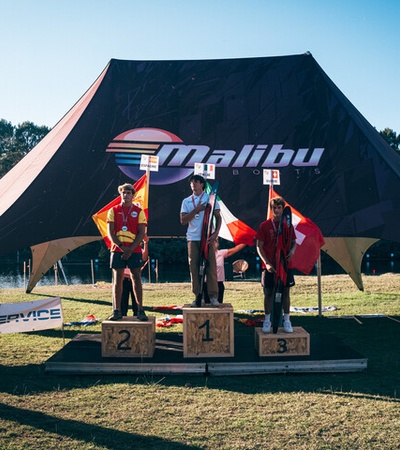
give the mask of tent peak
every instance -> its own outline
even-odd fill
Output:
[[[312,54],[309,50],[305,52],[300,54],[273,55],[268,56],[264,55],[260,56],[243,56],[233,57],[217,58],[219,57],[211,58],[201,58],[173,59],[132,59],[134,60],[127,59],[111,58],[108,64],[117,63],[168,63],[201,62],[208,62],[231,61],[247,61],[268,59],[279,58],[281,59],[286,58],[293,58],[305,56],[311,56],[312,58]]]

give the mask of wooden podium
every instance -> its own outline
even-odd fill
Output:
[[[189,305],[185,305],[182,309],[183,315],[183,351],[184,357],[234,357],[234,321],[232,304],[223,304],[219,307],[206,307],[194,308]]]
[[[255,346],[259,356],[301,356],[310,354],[310,335],[301,327],[293,327],[293,333],[285,333],[280,328],[276,334],[270,333],[263,333],[261,328],[255,328]]]
[[[155,316],[150,316],[147,321],[140,321],[135,317],[125,317],[119,321],[113,321],[107,320],[102,322],[102,357],[139,357],[150,358],[153,356],[155,348]]]

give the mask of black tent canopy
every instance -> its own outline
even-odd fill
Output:
[[[161,169],[151,177],[149,204],[149,236],[184,236],[185,230],[179,223],[179,203],[189,192],[187,179],[195,162],[216,164],[216,177],[220,182],[220,196],[234,215],[255,229],[264,218],[269,188],[263,184],[263,169],[270,168],[280,169],[281,185],[275,188],[289,203],[319,226],[327,242],[324,249],[343,266],[361,289],[360,265],[365,249],[378,239],[400,241],[398,228],[400,205],[400,158],[332,82],[309,52],[301,55],[213,60],[151,61],[128,61],[112,59],[91,87],[40,143],[16,166],[0,180],[0,252],[5,253],[28,247],[33,249],[33,271],[28,290],[32,288],[53,263],[79,245],[101,238],[91,216],[116,196],[118,185],[126,181],[135,182],[142,174],[139,167],[141,154],[158,155]]]

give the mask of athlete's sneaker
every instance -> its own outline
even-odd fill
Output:
[[[116,321],[121,320],[123,316],[121,311],[119,310],[114,310],[113,315],[109,316],[107,320]]]
[[[141,321],[147,321],[148,319],[147,315],[146,315],[144,310],[142,309],[138,311],[137,318]]]
[[[211,297],[210,300],[210,305],[213,307],[219,307],[221,305],[218,301],[217,298],[213,297]]]
[[[196,298],[191,304],[190,306],[194,308],[197,307],[198,307],[197,304]],[[203,298],[201,301],[201,306],[199,307],[203,307],[207,305],[206,304]]]
[[[293,333],[293,330],[290,320],[284,320],[283,324],[284,332],[289,333]]]
[[[269,320],[264,320],[262,329],[263,333],[270,333],[271,329],[271,321]]]

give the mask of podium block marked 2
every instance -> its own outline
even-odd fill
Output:
[[[155,316],[150,316],[146,322],[140,321],[135,317],[125,317],[119,321],[111,321],[107,320],[102,323],[102,357],[141,357],[150,358],[153,356],[155,348]]]

